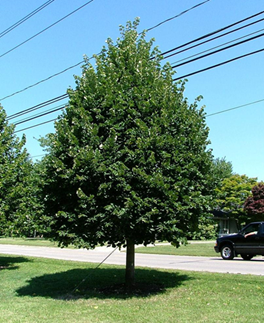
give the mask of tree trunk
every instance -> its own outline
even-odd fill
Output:
[[[126,275],[125,279],[126,287],[129,288],[135,285],[135,246],[133,241],[129,239],[127,241],[126,261]]]

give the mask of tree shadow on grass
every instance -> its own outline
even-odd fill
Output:
[[[48,274],[32,278],[29,280],[27,285],[16,291],[19,296],[37,296],[65,300],[97,298],[103,299],[105,298],[124,299],[132,297],[145,297],[162,293],[171,288],[177,288],[190,278],[189,276],[173,272],[151,269],[136,269],[136,285],[131,289],[126,289],[124,283],[125,269],[121,268],[101,268],[99,269],[75,269],[53,274]]]
[[[3,270],[15,270],[19,268],[18,264],[17,266],[16,264],[24,262],[29,262],[30,260],[26,258],[18,256],[19,257],[12,256],[6,255],[8,256],[0,256],[0,271]]]

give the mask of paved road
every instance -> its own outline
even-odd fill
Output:
[[[264,275],[264,258],[260,257],[254,258],[250,261],[245,261],[240,258],[236,258],[231,261],[224,261],[218,256],[209,258],[205,257],[176,256],[164,255],[141,254],[136,254],[136,266],[145,267],[170,269],[196,271],[204,271],[211,272],[245,274],[260,275]],[[42,257],[77,261],[86,262],[100,263],[114,250],[110,248],[97,248],[94,250],[72,249],[64,249],[45,247],[17,246],[12,245],[0,245],[0,254],[8,254],[24,256]],[[125,253],[118,250],[116,250],[105,260],[105,264],[125,265]]]

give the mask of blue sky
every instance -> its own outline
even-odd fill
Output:
[[[84,53],[89,57],[99,52],[109,36],[115,41],[119,34],[119,25],[125,25],[128,20],[133,21],[135,17],[140,17],[139,31],[150,28],[171,17],[204,1],[202,0],[93,0],[92,2],[31,40],[11,51],[15,47],[67,15],[87,2],[86,0],[54,0],[44,9],[10,32],[1,37],[1,33],[9,27],[46,2],[45,0],[10,0],[1,2],[0,37],[0,64],[1,78],[0,99],[10,95],[82,61]],[[191,104],[198,95],[204,96],[201,105],[206,105],[207,123],[210,129],[210,138],[214,156],[232,162],[234,172],[264,180],[264,152],[263,133],[264,107],[264,51],[213,69],[188,77],[185,95]],[[150,31],[147,37],[155,38],[155,43],[162,52],[229,25],[264,10],[263,1],[257,0],[211,0],[198,7]],[[80,75],[82,69],[78,66],[60,75],[20,93],[0,101],[8,116],[64,94],[69,86],[74,88],[75,84],[73,75]],[[263,36],[259,38],[208,57],[179,67],[176,76],[181,76],[259,49],[264,49]],[[256,35],[263,33],[264,21],[168,59],[173,63],[206,50],[252,33]],[[43,154],[37,138],[53,131],[53,121],[25,131],[27,140],[26,147],[34,160]],[[24,128],[56,118],[59,113],[54,113],[17,126],[18,131]],[[211,115],[217,112],[247,104],[256,101],[260,102],[219,114]],[[66,99],[33,113],[44,111],[67,102]],[[31,115],[25,115],[9,122],[18,121]],[[263,14],[247,22],[263,18]],[[17,132],[19,136],[24,132]]]

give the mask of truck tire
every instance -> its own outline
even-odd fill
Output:
[[[247,254],[241,254],[241,257],[245,260],[251,260],[254,256],[255,255]]]
[[[230,244],[226,244],[221,247],[221,255],[224,260],[232,260],[234,257],[234,253],[233,248]]]

